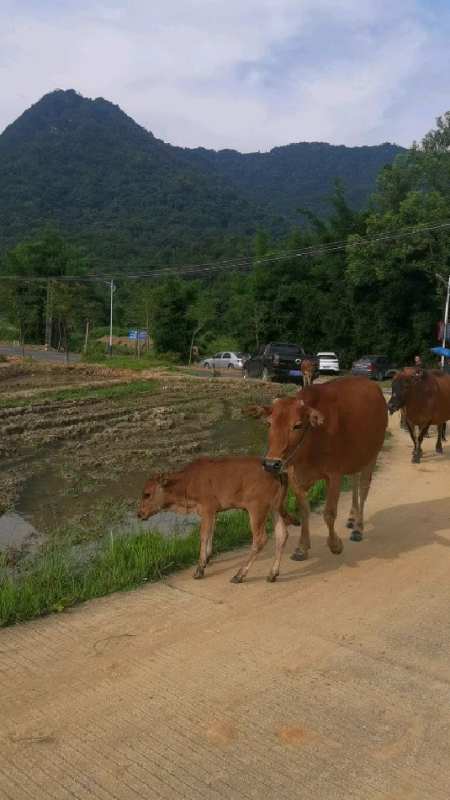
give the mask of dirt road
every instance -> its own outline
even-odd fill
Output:
[[[438,459],[432,452],[434,440],[425,440],[426,456],[419,467],[409,464],[410,446],[395,422],[391,448],[386,451],[370,497],[367,536],[361,544],[347,542],[342,557],[328,553],[322,521],[315,515],[312,558],[302,565],[285,559],[278,584],[265,583],[271,550],[261,557],[251,579],[239,587],[228,582],[243,554],[231,553],[215,562],[204,582],[193,582],[188,571],[144,589],[87,604],[68,613],[0,632],[0,797],[4,800],[133,800],[137,798],[211,800],[230,798],[331,800],[448,800],[450,790],[449,617],[450,597],[450,454]],[[348,495],[341,506],[340,526],[348,503]]]

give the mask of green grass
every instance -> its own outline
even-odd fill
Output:
[[[78,563],[70,549],[56,546],[49,546],[41,551],[35,558],[13,576],[7,574],[0,579],[0,625],[4,626],[54,612],[58,612],[85,600],[106,595],[112,592],[132,589],[145,582],[159,580],[162,576],[193,564],[198,561],[199,547],[199,537],[197,531],[185,538],[164,538],[157,533],[141,534],[135,537],[123,537],[111,538],[103,543],[96,555],[86,563]],[[217,523],[213,551],[217,553],[237,547],[249,542],[250,534],[247,516],[244,512],[231,512],[221,515]]]
[[[109,356],[104,353],[93,352],[85,355],[82,359],[84,363],[94,363],[114,369],[129,369],[135,371],[141,371],[149,369],[164,368],[170,370],[174,368],[174,358],[169,355],[156,356],[151,354],[144,354],[139,358],[133,355],[117,355]]]
[[[137,380],[129,383],[117,384],[111,386],[89,387],[84,386],[53,391],[42,391],[25,398],[16,398],[9,400],[7,398],[0,400],[0,407],[10,407],[31,405],[45,401],[73,401],[89,399],[132,399],[139,395],[154,392],[159,383],[155,380]]]

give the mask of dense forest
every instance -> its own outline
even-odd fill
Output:
[[[381,170],[366,209],[355,208],[348,202],[344,187],[337,181],[331,199],[327,218],[305,209],[302,223],[283,233],[258,220],[257,232],[241,231],[243,246],[233,251],[233,259],[218,270],[193,279],[181,276],[176,271],[160,280],[128,280],[123,272],[118,274],[114,299],[116,334],[132,326],[149,328],[156,350],[186,361],[192,341],[204,352],[226,347],[252,351],[264,340],[286,339],[300,343],[309,351],[336,349],[344,363],[366,351],[385,352],[398,364],[408,361],[416,351],[426,355],[435,341],[437,321],[442,317],[443,293],[436,272],[447,278],[450,271],[450,112],[438,119],[436,128]],[[85,242],[77,243],[57,229],[46,226],[5,252],[1,264],[1,275],[22,277],[0,281],[0,313],[4,321],[13,326],[22,341],[44,341],[46,310],[51,307],[53,343],[70,342],[72,347],[81,347],[86,324],[99,336],[108,319],[108,287],[105,282],[87,280],[95,262]],[[206,236],[197,242],[202,261],[218,263],[216,245]],[[244,271],[237,260],[247,253]],[[75,276],[69,283],[60,278]],[[35,280],[50,276],[52,280]]]
[[[242,154],[227,150],[219,152],[170,146],[139,126],[118,107],[103,99],[89,100],[71,90],[59,90],[46,95],[6,129],[0,137],[0,253],[40,230],[47,223],[57,227],[70,242],[85,250],[94,269],[139,269],[152,264],[166,264],[250,254],[249,241],[261,227],[276,239],[286,236],[293,224],[301,222],[300,209],[322,213],[329,210],[328,196],[332,193],[335,177],[344,180],[351,208],[365,207],[379,169],[392,161],[400,149],[392,145],[356,148],[304,143],[276,148],[269,153]]]

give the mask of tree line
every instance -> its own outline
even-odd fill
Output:
[[[175,273],[159,281],[119,279],[114,299],[115,334],[133,326],[148,329],[157,353],[169,353],[186,362],[194,344],[205,354],[213,350],[232,349],[252,352],[266,340],[298,341],[309,353],[328,348],[337,351],[345,364],[364,352],[385,353],[398,364],[407,362],[416,353],[426,354],[435,342],[437,321],[442,318],[443,294],[436,272],[447,278],[450,270],[450,158],[450,112],[445,113],[423,140],[382,170],[367,211],[353,211],[346,200],[344,188],[338,183],[331,201],[332,212],[326,220],[299,208],[299,223],[284,240],[273,240],[269,232],[261,230],[250,245],[253,267],[245,273],[230,268],[202,279],[188,280]],[[21,342],[42,342],[47,338],[53,346],[82,348],[87,330],[95,335],[108,325],[110,297],[105,283],[83,281],[89,273],[89,254],[68,243],[60,232],[48,229],[8,251],[1,264],[1,274],[20,276],[14,280],[0,280],[0,316],[14,326]],[[208,240],[201,254],[205,262],[213,258],[214,249]],[[292,254],[311,247],[310,255],[298,257]],[[79,276],[79,281],[63,282],[62,276]],[[49,277],[47,281],[29,282],[36,277]]]

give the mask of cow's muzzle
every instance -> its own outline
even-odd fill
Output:
[[[266,471],[271,473],[280,474],[283,467],[283,463],[282,459],[277,459],[263,458],[262,461],[263,466]]]
[[[400,409],[400,405],[396,400],[396,399],[391,397],[387,404],[390,415],[391,415]]]

